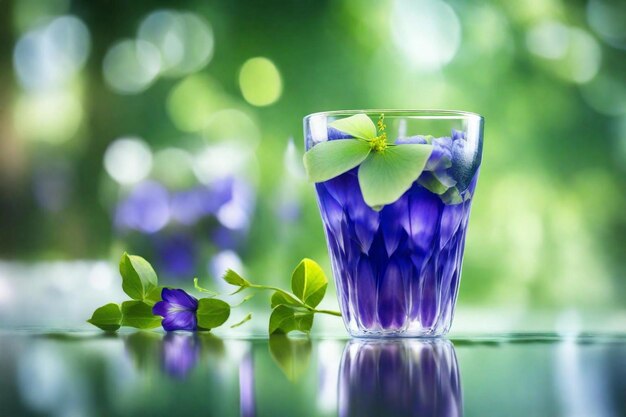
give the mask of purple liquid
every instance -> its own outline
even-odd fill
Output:
[[[325,228],[340,305],[346,327],[353,336],[395,335],[400,336],[435,336],[447,333],[451,324],[459,283],[465,238],[471,202],[478,174],[475,172],[467,188],[470,198],[459,204],[445,204],[439,196],[416,183],[397,201],[378,212],[368,207],[362,198],[356,168],[335,178],[316,185],[320,209]]]

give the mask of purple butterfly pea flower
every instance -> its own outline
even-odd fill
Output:
[[[196,312],[198,308],[198,300],[181,289],[173,289],[163,288],[161,295],[162,301],[157,302],[153,308],[153,314],[158,315],[163,317],[162,326],[165,331],[185,330],[193,331],[197,330],[197,323]]]

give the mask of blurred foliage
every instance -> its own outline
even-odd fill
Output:
[[[320,110],[366,108],[440,108],[470,110],[486,116],[484,156],[466,249],[461,302],[564,307],[624,305],[626,224],[626,29],[615,16],[625,16],[625,3],[611,0],[503,2],[494,0],[472,3],[453,0],[382,1],[360,0],[304,2],[270,1],[179,2],[173,11],[169,2],[86,2],[22,0],[0,3],[0,257],[14,259],[118,257],[118,250],[137,240],[115,228],[116,207],[146,175],[177,192],[199,184],[210,185],[224,171],[255,189],[242,211],[251,217],[233,244],[224,246],[255,275],[276,283],[303,256],[320,260],[329,272],[323,233],[312,187],[304,182],[300,165],[302,116]],[[154,153],[149,165],[141,152],[105,170],[105,154],[114,140],[140,137],[137,147]],[[217,211],[208,216],[213,234],[230,221]],[[159,239],[152,230],[144,236],[143,246]],[[200,249],[209,259],[221,248],[205,249]]]

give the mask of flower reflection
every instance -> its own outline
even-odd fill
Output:
[[[164,335],[148,332],[136,332],[124,338],[125,347],[129,357],[137,368],[143,373],[148,373],[152,370],[159,369],[166,375],[178,379],[186,379],[194,368],[202,361],[212,360],[221,361],[225,353],[223,340],[207,332],[197,333],[184,333],[170,332]]]
[[[195,335],[191,334],[168,333],[163,340],[162,363],[163,369],[169,375],[178,378],[185,378],[195,366],[199,358],[200,348],[200,341]]]
[[[343,355],[340,372],[339,393],[339,416],[381,415],[390,416],[403,416],[410,415],[447,417],[462,416],[463,408],[459,373],[454,346],[448,341],[443,340],[431,341],[405,340],[379,341],[355,341],[348,342]]]

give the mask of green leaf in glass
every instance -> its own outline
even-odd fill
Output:
[[[151,306],[145,302],[141,301],[124,301],[121,306],[122,316],[122,325],[141,329],[150,329],[158,327],[161,325],[162,317],[153,315]]]
[[[371,150],[370,144],[366,141],[350,139],[335,140],[322,142],[314,146],[304,154],[303,162],[309,182],[322,182],[333,178],[348,171],[357,166],[367,158]]]
[[[118,330],[120,327],[122,319],[122,315],[119,304],[109,303],[95,310],[91,318],[86,321],[102,330],[112,332]]]
[[[296,382],[300,377],[306,373],[310,363],[312,344],[310,338],[292,339],[283,334],[270,335],[269,342],[269,348],[272,358],[290,382]]]
[[[463,195],[458,191],[457,187],[451,187],[444,193],[440,197],[443,202],[447,205],[454,205],[459,204],[463,202],[467,199],[467,195]]]
[[[436,194],[440,195],[445,193],[450,187],[442,183],[432,172],[425,171],[419,176],[418,183],[430,191]]]
[[[122,279],[122,288],[127,295],[133,299],[142,301],[147,299],[148,295],[157,287],[158,283],[157,276],[153,268],[144,258],[137,256],[124,253],[121,258],[119,268]]]
[[[346,118],[342,118],[334,121],[329,124],[332,127],[338,130],[354,137],[367,140],[372,139],[377,136],[376,126],[370,118],[365,114],[357,114]]]
[[[408,190],[421,174],[432,151],[432,145],[412,144],[405,144],[396,146],[388,146],[384,151],[371,153],[369,158],[364,162],[359,169],[358,175],[360,187],[365,201],[369,206],[375,209],[381,209],[384,205],[394,203]]]
[[[209,330],[220,326],[226,322],[230,315],[230,305],[224,301],[214,298],[201,298],[198,303],[197,313],[196,311],[198,327],[205,330]]]
[[[324,296],[328,285],[328,280],[322,268],[313,260],[306,258],[301,261],[292,274],[292,292],[303,302],[307,305],[314,308],[320,303]]]
[[[309,333],[313,323],[314,313],[307,311],[298,311],[286,305],[279,305],[272,310],[269,322],[269,334],[285,334],[297,330],[305,333]]]

